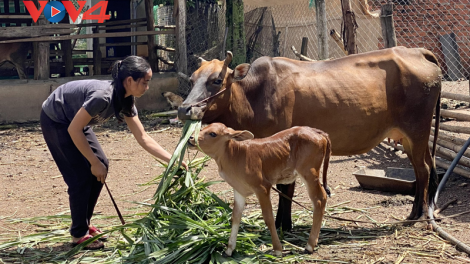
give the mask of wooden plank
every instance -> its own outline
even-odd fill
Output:
[[[462,126],[456,126],[448,125],[446,124],[441,122],[439,125],[439,138],[441,135],[442,130],[444,130],[456,133],[459,133],[470,134],[470,127]],[[433,120],[432,123],[433,126],[435,126],[435,120]]]
[[[394,4],[392,3],[387,3],[382,6],[381,9],[380,19],[381,21],[382,35],[384,42],[385,47],[388,48],[395,47],[397,44],[393,19],[393,12]]]
[[[354,13],[352,10],[350,0],[341,0],[343,17],[343,36],[342,36],[344,43],[345,48],[349,55],[352,54],[357,54],[356,33],[358,26],[356,22]]]
[[[316,9],[317,29],[317,33],[319,48],[318,52],[319,54],[319,58],[320,60],[324,60],[328,59],[329,55],[328,37],[327,18],[326,5],[326,1],[324,0],[316,0]],[[303,55],[307,56],[306,54]]]
[[[72,45],[71,40],[63,40],[61,44],[61,50],[62,48],[63,55],[62,55],[65,66],[65,76],[67,77],[72,76],[74,75],[73,71],[74,65],[73,66],[72,51]]]
[[[5,43],[30,42],[49,41],[57,41],[71,39],[79,39],[96,38],[113,37],[134,36],[155,35],[159,35],[174,34],[174,31],[138,31],[136,32],[119,32],[107,33],[89,34],[77,35],[55,36],[44,37],[30,38],[18,39],[12,40],[0,41],[0,44]]]
[[[69,34],[74,33],[77,28],[63,29],[56,29],[40,27],[22,27],[19,26],[15,27],[0,27],[0,36],[3,38],[18,38],[37,37],[58,34]]]
[[[123,46],[140,45],[145,45],[148,43],[146,42],[122,42],[120,43],[101,43],[98,45],[103,46]]]
[[[156,42],[155,37],[154,35],[148,35],[147,38],[148,56],[148,60],[151,66],[153,72],[154,71],[158,71],[157,60],[157,55],[154,51],[155,46]],[[153,9],[153,0],[145,0],[145,4],[147,23],[147,31],[155,31],[155,23]]]
[[[0,19],[25,19],[32,20],[31,16],[29,15],[0,15]]]

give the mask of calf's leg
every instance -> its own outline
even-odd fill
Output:
[[[317,246],[321,225],[325,210],[327,197],[325,190],[322,187],[319,180],[318,170],[312,169],[309,171],[307,171],[302,174],[301,175],[307,189],[308,195],[312,202],[314,209],[313,218],[313,222],[306,248],[307,252],[313,253],[315,247]],[[308,177],[304,177],[305,174]]]
[[[242,213],[244,209],[245,203],[245,197],[244,197],[239,193],[235,190],[234,191],[234,207],[232,213],[232,224],[230,237],[228,242],[228,246],[225,252],[228,256],[231,256],[236,246],[237,234],[238,234],[239,226],[241,221]]]
[[[272,240],[274,255],[279,256],[283,255],[282,254],[282,246],[279,239],[275,225],[275,223],[269,193],[270,195],[270,188],[266,186],[266,189],[261,192],[257,192],[256,195],[259,201],[262,210],[263,218],[268,228],[269,228]]]

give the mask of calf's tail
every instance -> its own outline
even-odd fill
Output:
[[[329,162],[331,154],[331,142],[328,135],[324,135],[327,142],[326,151],[324,159],[323,170],[323,187],[329,198],[330,196],[331,198],[331,193],[329,188],[327,185],[327,172],[329,164]]]

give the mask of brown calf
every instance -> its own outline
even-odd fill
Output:
[[[220,123],[213,123],[202,130],[196,143],[195,138],[189,139],[189,144],[193,149],[197,143],[202,151],[214,159],[218,166],[220,176],[234,189],[234,206],[232,214],[232,227],[226,254],[231,256],[236,246],[236,240],[243,209],[245,205],[245,198],[254,193],[259,200],[264,220],[270,231],[273,245],[275,255],[282,255],[282,246],[276,231],[270,196],[271,187],[276,184],[289,184],[295,181],[296,177],[300,175],[306,187],[314,208],[313,223],[306,249],[310,254],[317,244],[322,220],[325,208],[328,190],[326,179],[331,149],[331,145],[328,135],[323,131],[308,127],[295,127],[284,130],[269,137],[253,139],[253,134],[248,131],[236,131]],[[325,190],[321,186],[319,178],[320,168],[323,162],[323,182]]]
[[[12,63],[16,69],[18,73],[19,79],[27,79],[24,66],[28,53],[32,46],[30,42],[24,42],[22,43],[8,43],[0,44],[0,65],[8,61]]]

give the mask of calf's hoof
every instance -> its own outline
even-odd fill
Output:
[[[278,257],[282,257],[282,250],[273,250],[275,256]]]
[[[304,253],[308,254],[312,254],[314,251],[314,247],[311,246],[307,244],[305,248],[305,249]]]

